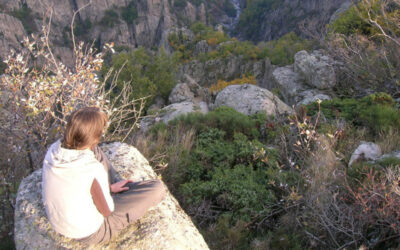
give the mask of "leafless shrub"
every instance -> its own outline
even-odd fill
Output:
[[[374,29],[370,34],[355,33],[348,35],[333,33],[326,40],[326,47],[336,59],[344,62],[345,66],[342,68],[348,76],[348,81],[355,81],[360,86],[374,90],[385,91],[398,95],[400,90],[399,85],[400,73],[400,22],[399,13],[400,5],[398,0],[384,0],[380,1],[374,0],[364,0],[359,3],[357,10],[360,17]]]
[[[308,159],[307,163],[309,167],[302,172],[308,188],[304,194],[303,202],[305,207],[303,215],[300,218],[300,224],[304,227],[306,234],[313,243],[320,246],[328,246],[336,248],[343,248],[351,246],[356,246],[362,234],[358,222],[354,217],[354,210],[352,206],[346,203],[341,199],[345,173],[344,167],[337,158],[333,148],[336,138],[331,138],[323,136],[319,136],[317,140],[314,152]]]
[[[289,117],[289,121],[290,127],[289,133],[286,131],[281,131],[279,144],[280,146],[281,158],[286,160],[286,165],[289,167],[293,167],[298,166],[297,164],[303,165],[307,158],[308,158],[313,154],[313,150],[315,142],[317,138],[317,134],[316,129],[319,122],[320,110],[314,118],[307,115],[305,109],[301,107],[296,113]],[[282,122],[287,122],[285,121],[279,121]]]
[[[381,132],[378,137],[376,141],[376,142],[380,147],[383,153],[389,153],[399,149],[400,147],[400,131],[395,129],[389,129],[391,130]]]
[[[400,173],[397,168],[393,166],[386,169],[379,168],[374,170],[371,166],[366,166],[351,176],[347,175],[348,170],[336,159],[332,139],[322,138],[317,139],[320,144],[317,150],[309,160],[309,167],[302,172],[308,187],[302,194],[301,205],[304,206],[298,217],[298,226],[302,228],[314,246],[321,247],[332,247],[337,249],[352,248],[364,246],[368,247],[389,246],[394,239],[399,237],[399,221],[400,215],[397,208],[400,204],[399,187]]]
[[[107,74],[106,81],[111,75],[115,75],[108,87],[98,79],[97,73],[102,66],[103,61],[102,57],[106,51],[113,51],[112,44],[106,44],[103,52],[99,53],[82,42],[76,44],[73,51],[75,62],[72,68],[66,67],[59,59],[54,56],[49,39],[50,26],[43,26],[42,35],[24,39],[22,51],[18,52],[12,51],[5,61],[7,68],[0,80],[0,133],[0,181],[1,197],[5,197],[11,208],[13,208],[14,198],[19,181],[26,175],[40,167],[48,145],[60,137],[69,114],[82,106],[97,106],[107,113],[110,120],[109,129],[105,136],[107,140],[114,139],[125,140],[135,128],[144,106],[144,99],[132,100],[132,89],[129,82],[124,83],[119,93],[115,93],[116,81],[118,74]],[[4,220],[0,220],[2,225]]]
[[[174,191],[180,178],[183,174],[184,170],[180,168],[183,164],[181,162],[184,154],[189,153],[193,146],[195,141],[196,132],[194,128],[186,128],[179,124],[177,128],[170,130],[168,128],[157,130],[157,133],[138,133],[130,140],[131,144],[135,145],[138,149],[150,162],[158,170],[163,173],[166,183],[168,183],[169,187],[172,192]]]

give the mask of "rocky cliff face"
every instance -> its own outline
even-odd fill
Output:
[[[349,6],[350,0],[283,0],[279,1],[270,1],[263,6],[270,5],[264,9],[260,10],[260,8],[254,11],[256,16],[249,17],[252,23],[247,24],[245,20],[242,17],[236,29],[236,35],[242,40],[265,41],[276,39],[292,31],[299,31],[299,25],[302,21],[314,32],[322,29],[330,20],[333,14],[343,6]],[[257,24],[254,29],[251,29],[254,20]]]
[[[25,34],[40,32],[42,25],[47,24],[51,15],[51,39],[55,45],[58,56],[63,58],[71,54],[72,45],[70,31],[70,26],[74,13],[78,10],[75,20],[75,31],[77,38],[91,42],[95,41],[95,46],[99,47],[108,42],[115,42],[115,44],[132,48],[143,46],[149,48],[163,44],[168,37],[168,33],[171,28],[189,25],[197,21],[205,23],[216,22],[220,19],[226,19],[226,14],[220,9],[204,3],[196,6],[189,1],[184,1],[184,5],[179,5],[176,1],[166,0],[140,0],[136,1],[124,0],[69,0],[61,1],[39,0],[18,0],[14,1],[0,0],[1,23],[0,28],[0,42],[4,45],[0,49],[0,57],[4,57],[9,54],[10,48],[20,49],[19,42]],[[213,9],[214,19],[209,21],[208,9]]]
[[[343,4],[347,3],[351,0],[277,0],[277,4],[270,8],[263,10],[261,16],[256,15],[253,17],[257,23],[255,30],[251,30],[251,25],[247,25],[240,22],[236,24],[239,13],[244,13],[246,9],[246,3],[242,0],[232,0],[236,16],[228,13],[225,2],[211,1],[202,1],[199,5],[192,4],[196,1],[182,0],[69,0],[62,1],[40,0],[0,0],[0,41],[2,45],[0,49],[0,57],[4,59],[9,53],[11,48],[20,49],[19,41],[26,35],[40,32],[42,25],[47,25],[51,15],[51,39],[54,44],[55,54],[64,60],[67,65],[72,63],[72,47],[70,26],[74,13],[78,10],[75,20],[75,31],[77,39],[92,42],[99,48],[107,42],[113,42],[118,46],[124,46],[131,49],[140,46],[149,48],[168,45],[168,36],[171,30],[181,27],[187,27],[194,22],[198,21],[211,25],[222,24],[229,29],[237,26],[236,35],[243,40],[263,41],[277,38],[291,31],[299,30],[299,22],[304,21],[314,29],[323,27]]]

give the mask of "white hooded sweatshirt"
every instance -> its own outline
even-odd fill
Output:
[[[108,205],[110,211],[114,211],[114,204],[110,192],[108,180],[108,175],[102,164],[96,159],[94,154],[90,149],[80,150],[74,150],[62,148],[59,140],[50,146],[44,159],[42,177],[42,196],[48,218],[54,230],[65,236],[72,238],[83,238],[88,236],[97,231],[100,227],[104,220],[103,216],[97,209],[93,201],[90,191],[93,180],[96,178],[102,190]]]

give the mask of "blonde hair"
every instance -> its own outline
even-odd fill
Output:
[[[68,120],[63,140],[63,147],[70,149],[82,149],[91,148],[100,142],[103,132],[104,128],[107,126],[108,118],[106,114],[102,112],[99,108],[95,107],[86,107],[78,110],[71,114]]]

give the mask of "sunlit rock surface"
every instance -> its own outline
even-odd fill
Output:
[[[167,192],[166,198],[159,204],[148,211],[139,221],[125,229],[120,234],[107,244],[95,245],[86,248],[76,241],[62,236],[51,229],[51,226],[46,217],[45,211],[42,203],[41,190],[41,170],[37,170],[21,182],[16,200],[15,217],[15,241],[17,249],[141,249],[145,250],[152,249],[209,249],[202,236],[195,227],[191,220],[181,208],[176,200],[171,194]],[[113,143],[102,146],[103,151],[107,154],[113,165],[122,178],[129,178],[137,181],[142,180],[155,179],[157,177],[148,162],[136,148],[122,143]]]
[[[260,87],[254,85],[248,84],[242,85],[231,85],[227,87],[220,92],[218,94],[215,101],[215,107],[224,106],[231,107],[242,113],[246,115],[251,115],[257,113],[264,113],[268,115],[273,115],[287,113],[291,112],[293,110],[276,96],[269,91]]]

